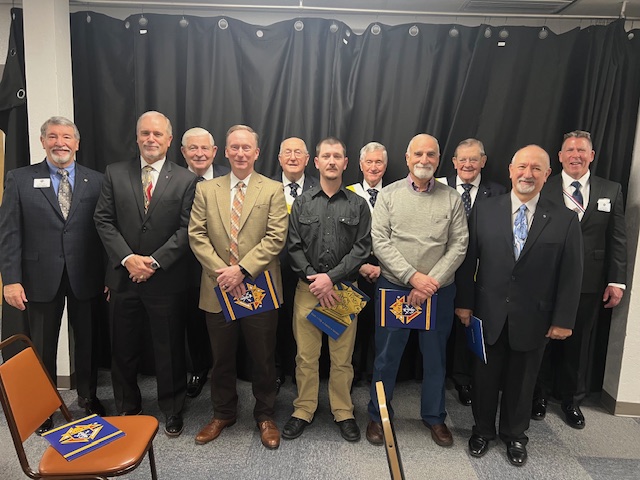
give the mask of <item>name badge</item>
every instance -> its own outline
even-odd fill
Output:
[[[597,207],[598,211],[606,212],[610,212],[611,210],[611,202],[609,198],[599,198],[597,202]]]
[[[36,188],[49,188],[51,184],[51,182],[50,178],[35,178],[34,180],[33,187]]]

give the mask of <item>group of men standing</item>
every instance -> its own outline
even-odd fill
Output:
[[[198,396],[211,370],[212,420],[196,435],[196,443],[205,445],[237,421],[236,352],[240,334],[245,338],[251,358],[255,421],[265,448],[279,448],[280,438],[295,439],[313,422],[318,403],[320,355],[324,334],[305,318],[317,304],[331,308],[338,300],[335,285],[349,281],[369,292],[374,306],[381,288],[405,289],[407,303],[417,308],[437,294],[434,329],[418,332],[423,371],[420,417],[437,445],[452,446],[453,436],[446,425],[445,390],[448,340],[451,334],[452,375],[462,403],[472,406],[475,423],[468,447],[472,457],[484,456],[496,434],[495,422],[501,390],[499,433],[513,466],[525,464],[528,420],[544,418],[548,398],[558,384],[567,424],[580,429],[586,424],[579,405],[586,393],[586,374],[592,335],[602,302],[607,309],[618,305],[625,287],[626,247],[621,185],[591,175],[588,168],[595,155],[588,132],[567,133],[559,157],[564,171],[547,182],[551,171],[548,153],[532,144],[517,151],[509,166],[512,192],[480,175],[487,159],[482,142],[472,138],[459,143],[452,161],[457,174],[440,183],[434,176],[441,160],[438,139],[424,133],[412,137],[405,154],[408,176],[381,188],[388,161],[386,148],[375,141],[362,147],[359,160],[364,182],[346,187],[341,178],[348,165],[345,143],[332,136],[318,142],[313,162],[319,178],[304,173],[310,158],[305,141],[294,137],[283,140],[278,157],[283,173],[271,180],[254,171],[260,152],[258,134],[246,125],[235,125],[227,131],[224,152],[231,170],[212,164],[217,148],[209,131],[193,127],[182,136],[182,151],[188,170],[165,158],[173,137],[169,118],[154,110],[139,117],[136,128],[139,158],[109,165],[103,175],[75,163],[80,137],[73,122],[54,116],[42,125],[41,140],[47,156],[44,162],[9,172],[0,214],[0,265],[6,302],[28,314],[30,334],[53,379],[60,320],[66,298],[74,335],[79,404],[89,413],[106,413],[96,394],[96,322],[90,311],[92,299],[107,291],[111,318],[112,379],[117,413],[130,416],[143,412],[137,380],[145,330],[151,331],[159,406],[166,417],[165,434],[176,437],[182,433],[185,396]],[[390,408],[401,358],[411,330],[376,325],[369,307],[336,339],[328,339],[330,365],[329,398],[334,419],[344,440],[357,442],[361,437],[350,393],[356,367],[361,376],[372,363],[372,382],[366,438],[376,446],[384,442],[375,383],[382,380]],[[245,283],[268,270],[283,307],[226,322],[215,288],[237,298],[246,294]],[[275,398],[285,372],[295,377],[297,392],[292,415],[281,431],[273,420]],[[484,322],[487,362],[468,354],[463,338],[473,315]],[[40,431],[54,426],[50,418]],[[104,251],[108,259],[103,277]]]

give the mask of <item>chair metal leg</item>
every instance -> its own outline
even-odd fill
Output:
[[[151,470],[152,480],[157,480],[157,474],[155,460],[154,452],[153,448],[153,444],[152,443],[148,452],[149,459],[150,465]]]

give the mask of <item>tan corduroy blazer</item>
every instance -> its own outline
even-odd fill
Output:
[[[285,245],[288,227],[288,215],[282,183],[271,180],[253,171],[250,178],[242,210],[238,240],[240,258],[239,263],[253,278],[266,270],[270,271],[281,300],[282,282],[278,255]],[[229,265],[230,251],[230,230],[231,196],[230,174],[198,183],[189,224],[189,242],[192,250],[202,267],[200,298],[199,306],[202,310],[213,313],[220,313],[221,307],[214,291],[217,281],[215,270]]]

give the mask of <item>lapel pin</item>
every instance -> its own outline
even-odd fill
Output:
[[[86,178],[83,179],[84,182],[88,182],[88,179]]]

